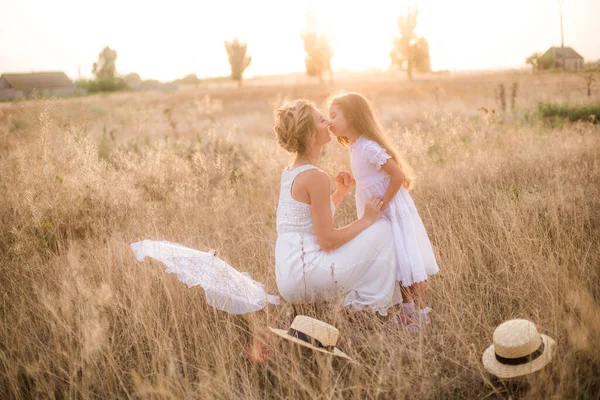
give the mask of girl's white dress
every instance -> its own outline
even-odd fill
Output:
[[[281,178],[281,188],[277,214],[277,238],[275,254],[277,284],[281,295],[287,302],[298,303],[332,300],[339,296],[344,299],[343,305],[358,308],[366,308],[387,316],[387,308],[402,301],[400,289],[395,278],[395,254],[393,241],[385,240],[392,235],[392,227],[388,220],[381,218],[349,242],[330,252],[326,252],[320,248],[315,235],[311,211],[311,205],[297,201],[291,195],[292,184],[298,175],[316,167],[311,165],[303,165],[292,170],[284,169]],[[332,215],[336,209],[331,202]]]
[[[425,228],[409,193],[406,188],[402,187],[384,211],[384,215],[392,222],[393,240],[395,244],[397,268],[397,279],[406,287],[418,282],[426,281],[428,276],[440,272]],[[362,216],[367,199],[372,196],[383,198],[390,181],[390,176],[380,168],[391,157],[384,148],[377,143],[362,136],[349,146],[352,172],[356,182],[356,192],[355,197],[358,216]]]

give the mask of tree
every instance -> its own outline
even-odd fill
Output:
[[[156,88],[160,87],[162,84],[161,82],[155,79],[149,79],[145,80],[140,83],[140,87],[147,89]]]
[[[111,49],[108,46],[103,49],[99,55],[98,62],[93,64],[93,73],[98,79],[105,78],[113,79],[116,78],[116,66],[117,52]]]
[[[243,74],[245,70],[250,64],[252,58],[246,55],[247,43],[244,43],[235,38],[232,42],[225,41],[225,47],[228,54],[229,61],[231,68],[231,79],[238,81],[238,84],[241,88],[242,84]]]
[[[308,76],[314,77],[318,77],[320,82],[323,83],[323,72],[328,70],[330,82],[333,80],[331,66],[331,60],[333,56],[333,49],[327,36],[317,28],[316,19],[311,13],[306,14],[306,21],[307,25],[304,31],[300,34],[304,44],[304,48],[306,53],[305,62],[306,72]]]
[[[199,78],[198,78],[196,74],[192,73],[187,75],[183,78],[179,80],[178,81],[182,84],[191,84],[196,85],[201,82]]]
[[[407,72],[409,79],[413,79],[412,75],[413,69],[422,72],[431,72],[431,67],[429,49],[429,45],[425,38],[416,36],[415,30],[417,25],[418,9],[415,7],[409,7],[407,14],[399,16],[397,20],[400,36],[395,39],[393,45],[390,55],[392,65],[396,65],[399,68]]]
[[[540,57],[539,53],[536,52],[527,57],[525,61],[527,65],[528,64],[532,66],[534,72],[538,70],[539,59]]]
[[[96,79],[90,80],[78,80],[77,86],[86,89],[88,93],[112,91],[125,90],[128,85],[125,80],[117,76],[116,67],[117,52],[106,46],[99,54],[98,61],[93,64],[92,72],[96,77]],[[131,74],[127,75],[128,81],[133,82],[140,80],[139,75],[135,74]]]
[[[561,65],[561,63],[557,62],[557,60],[551,52],[546,52],[546,53],[538,57],[537,62],[537,66],[538,70],[544,70],[554,68],[559,68]],[[562,64],[564,67],[564,62]]]
[[[128,87],[133,88],[139,87],[142,81],[141,77],[136,73],[129,73],[123,77],[123,79],[125,83]]]
[[[192,85],[196,86],[201,83],[202,83],[202,80],[198,78],[196,74],[192,73],[190,73],[183,77],[172,81],[172,84],[179,85]]]
[[[431,72],[431,64],[429,50],[429,44],[425,38],[422,37],[417,40],[414,47],[415,53],[419,56],[414,59],[414,67],[417,71],[422,72]]]

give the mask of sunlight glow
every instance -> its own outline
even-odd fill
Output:
[[[92,65],[102,48],[107,45],[118,51],[117,70],[121,73],[137,72],[145,79],[173,80],[194,72],[200,77],[229,75],[229,68],[223,42],[236,36],[248,40],[248,54],[254,58],[245,76],[278,74],[304,70],[303,45],[299,35],[304,26],[306,12],[312,11],[332,40],[335,54],[332,63],[334,70],[347,69],[360,70],[370,68],[388,69],[392,41],[397,32],[396,19],[413,0],[375,0],[355,3],[339,0],[328,0],[301,2],[223,0],[212,3],[173,0],[166,4],[139,1],[105,0],[101,6],[88,10],[75,0],[0,0],[4,18],[0,26],[0,72],[22,72],[42,70],[63,70],[73,78],[90,76]],[[560,26],[556,1],[552,0],[420,0],[417,32],[429,41],[433,70],[498,69],[524,66],[524,59],[535,51],[542,52],[552,45],[560,45]],[[588,62],[600,59],[600,48],[594,40],[600,36],[600,25],[592,19],[600,13],[600,0],[564,0],[565,45],[574,47]],[[27,15],[27,22],[22,21],[21,15]]]

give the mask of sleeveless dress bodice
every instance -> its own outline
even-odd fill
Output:
[[[292,232],[310,234],[314,234],[314,228],[312,220],[311,205],[295,200],[291,194],[292,185],[296,177],[303,172],[318,168],[312,165],[303,165],[292,170],[284,169],[281,179],[281,189],[279,199],[279,203],[277,211],[277,231],[278,235]],[[335,211],[335,207],[332,201],[330,205],[332,212],[332,216]]]

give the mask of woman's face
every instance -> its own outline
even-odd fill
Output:
[[[316,130],[314,141],[314,146],[320,147],[331,141],[330,133],[328,128],[329,126],[329,122],[315,107],[313,110],[313,116],[315,124]]]
[[[343,137],[348,136],[350,126],[348,122],[343,113],[342,109],[336,104],[332,104],[329,109],[330,124],[329,128],[332,134],[333,134],[337,137]]]

